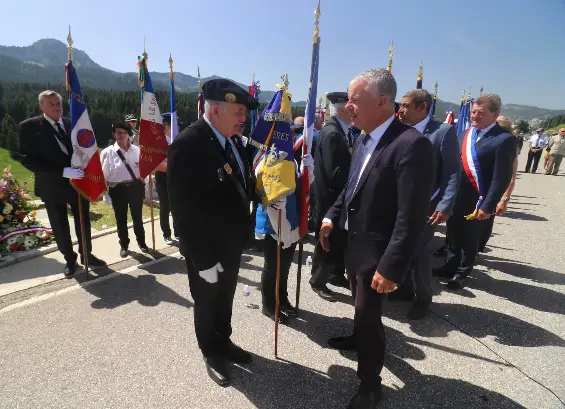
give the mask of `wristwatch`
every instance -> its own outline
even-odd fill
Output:
[[[510,197],[508,196],[504,196],[500,199],[503,201],[509,201]]]

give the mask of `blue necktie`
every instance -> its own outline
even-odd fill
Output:
[[[345,198],[347,204],[351,199],[355,190],[358,181],[365,156],[367,144],[371,138],[370,134],[366,134],[355,152],[353,161],[352,162],[352,166],[349,173],[349,178],[346,190]]]

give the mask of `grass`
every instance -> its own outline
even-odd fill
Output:
[[[565,128],[565,124],[561,124],[557,126],[546,130],[545,132],[550,134],[555,131],[559,131],[559,129],[564,128]]]

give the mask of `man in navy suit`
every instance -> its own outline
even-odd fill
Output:
[[[460,151],[457,137],[454,126],[437,121],[430,117],[430,111],[433,100],[432,95],[425,89],[414,89],[404,95],[401,101],[399,111],[399,119],[406,124],[414,127],[431,141],[433,148],[435,171],[432,192],[428,214],[428,223],[424,231],[418,253],[413,263],[413,281],[414,289],[404,293],[399,290],[400,298],[396,296],[397,291],[389,295],[388,299],[405,299],[406,295],[411,301],[416,292],[416,301],[407,316],[411,319],[421,319],[425,316],[432,301],[432,251],[430,246],[437,225],[447,222],[452,213],[456,198],[460,176]]]
[[[472,127],[458,136],[461,147],[461,176],[453,213],[447,224],[447,234],[449,238],[448,260],[445,264],[433,272],[435,276],[450,277],[447,285],[449,289],[456,290],[463,288],[464,280],[472,271],[475,262],[482,233],[486,222],[496,212],[496,206],[510,183],[516,152],[516,137],[497,124],[496,120],[501,110],[501,98],[497,95],[481,95],[475,102],[471,112]]]

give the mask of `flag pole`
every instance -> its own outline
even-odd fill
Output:
[[[393,42],[392,39],[390,44],[389,51],[389,57],[387,69],[390,72],[392,72],[392,63],[393,63],[394,47]]]
[[[82,197],[77,190],[78,203],[79,207],[79,219],[81,235],[82,253],[82,257],[83,257],[86,276],[86,280],[90,279],[89,278],[89,272],[87,252],[86,243],[86,236],[84,220],[84,213]],[[72,65],[72,50],[73,42],[71,34],[71,28],[69,24],[69,33],[67,38],[68,46],[68,60]],[[67,91],[71,92],[70,84],[67,80]]]

